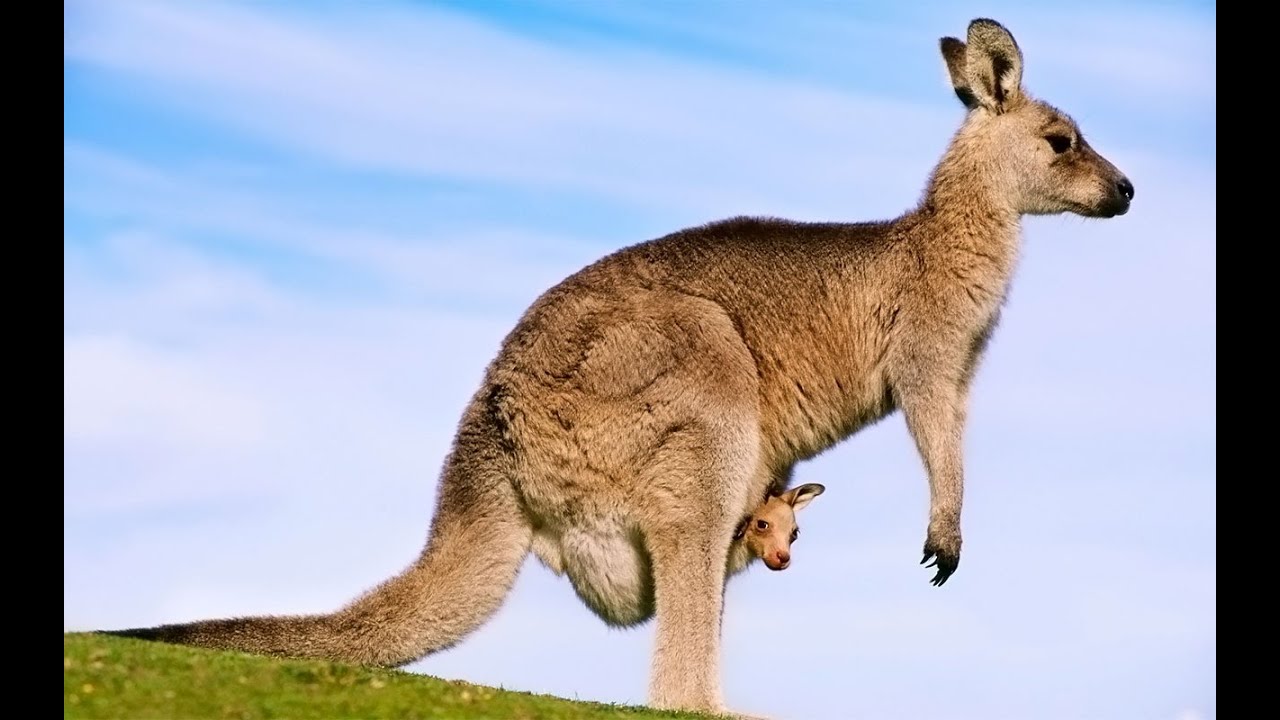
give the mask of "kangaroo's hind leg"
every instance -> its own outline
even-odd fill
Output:
[[[650,486],[646,499],[645,541],[651,558],[656,602],[657,629],[650,688],[651,706],[708,712],[725,712],[722,696],[719,663],[726,562],[733,529],[754,478],[758,443],[754,425],[722,422],[690,424],[673,431],[664,441],[662,450],[648,469]]]

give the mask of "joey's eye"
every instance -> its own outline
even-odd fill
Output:
[[[761,531],[769,529],[769,524],[766,520],[760,519],[756,521],[756,525],[757,529],[761,530]]]
[[[1071,139],[1062,135],[1046,135],[1045,139],[1056,154],[1062,154],[1071,148]]]
[[[790,540],[793,544],[796,541],[799,535],[799,529],[797,528],[792,531],[790,538]]]

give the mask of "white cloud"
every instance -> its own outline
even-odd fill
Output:
[[[201,276],[185,273],[195,262],[182,241],[158,242],[146,232],[131,230],[110,235],[108,252],[93,252],[78,242],[67,247],[68,267],[86,272],[68,287],[78,293],[84,282],[96,282],[95,271],[123,263],[131,274],[147,274],[168,304],[179,303],[185,313],[204,291],[221,290],[210,301],[269,303],[283,300],[270,297],[258,266],[270,265],[270,253],[282,254],[291,263],[322,261],[327,269],[348,277],[364,273],[373,274],[381,290],[462,300],[526,304],[544,289],[600,252],[579,239],[488,225],[458,231],[424,216],[422,231],[415,235],[384,231],[374,226],[377,216],[347,226],[313,218],[281,192],[241,190],[235,180],[190,170],[164,170],[90,146],[70,142],[64,151],[69,179],[64,197],[67,207],[88,215],[123,217],[135,227],[162,227],[181,237],[217,233],[228,238],[229,252],[239,252],[241,257],[212,266],[210,257],[199,259]],[[309,285],[286,276],[281,279],[295,287]],[[482,275],[471,271],[480,260],[487,269]]]
[[[1078,8],[1046,12],[1035,28],[1022,39],[1024,47],[1035,47],[1035,60],[1045,62],[1048,70],[1065,78],[1073,75],[1087,83],[1089,91],[1105,95],[1126,94],[1126,105],[1133,106],[1154,102],[1163,105],[1186,105],[1213,100],[1216,95],[1216,33],[1212,12],[1202,16],[1182,13],[1169,8],[1107,7],[1104,13],[1080,12]]]
[[[261,403],[250,394],[222,386],[219,378],[201,377],[200,371],[185,365],[178,352],[167,356],[154,347],[116,338],[99,336],[66,338],[64,350],[64,438],[71,444],[110,444],[133,440],[149,441],[161,434],[173,440],[181,439],[181,449],[190,450],[192,445],[223,452],[245,452],[261,433]],[[148,390],[138,393],[140,386]]]
[[[835,84],[843,80],[875,82],[865,76],[868,58],[893,56],[893,63],[915,69],[924,58],[935,66],[940,79],[945,72],[935,56],[937,36],[963,36],[967,23],[975,14],[996,18],[1012,31],[1023,48],[1029,48],[1030,77],[1057,83],[1073,79],[1089,84],[1089,93],[1136,108],[1156,102],[1165,110],[1213,97],[1215,90],[1215,32],[1213,14],[1169,6],[1120,5],[1112,3],[1078,3],[1067,9],[1004,2],[986,3],[980,8],[928,0],[894,8],[892,14],[860,6],[839,6],[828,3],[792,3],[784,13],[766,4],[743,6],[728,14],[715,6],[693,7],[679,14],[646,4],[594,3],[581,9],[623,35],[640,35],[630,41],[660,45],[674,53],[689,51],[720,51],[732,57],[743,57]],[[604,42],[584,29],[571,37],[581,45]],[[893,78],[902,76],[881,62],[877,67]]]
[[[653,55],[610,53],[601,58],[559,49],[498,32],[460,16],[429,10],[407,12],[390,7],[312,18],[293,18],[284,13],[224,5],[177,6],[139,2],[99,10],[67,31],[67,59],[120,72],[136,81],[135,92],[253,133],[283,146],[354,167],[573,188],[577,191],[680,208],[804,208],[888,186],[901,186],[913,197],[931,155],[944,144],[951,120],[898,101],[851,95]],[[726,184],[709,185],[694,179],[706,167],[717,167]],[[932,146],[921,147],[920,137],[934,137]]]

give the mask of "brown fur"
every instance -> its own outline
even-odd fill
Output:
[[[539,297],[507,337],[463,417],[440,483],[438,505],[424,553],[410,568],[331,615],[210,620],[120,633],[200,646],[391,665],[406,663],[455,643],[486,620],[504,599],[529,549],[554,571],[566,574],[585,603],[610,623],[629,626],[656,613],[658,625],[649,698],[653,706],[722,711],[719,669],[720,622],[728,556],[736,522],[796,464],[901,408],[928,472],[931,502],[924,559],[935,558],[939,586],[956,570],[961,550],[962,438],[970,382],[1008,291],[1018,254],[1020,216],[1069,212],[1096,218],[1126,213],[1134,189],[1121,173],[1087,144],[1069,117],[1026,94],[1021,85],[1022,55],[1010,33],[994,21],[979,18],[969,25],[967,43],[948,37],[940,44],[955,91],[970,111],[935,169],[918,206],[891,221],[837,224],[740,217],[691,228],[618,251],[577,272]]]

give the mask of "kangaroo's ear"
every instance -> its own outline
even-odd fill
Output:
[[[971,110],[978,106],[978,101],[970,87],[967,75],[966,54],[966,46],[964,42],[954,37],[943,37],[940,41],[941,50],[953,88],[957,96],[967,109]]]
[[[984,18],[972,20],[968,28],[967,43],[964,47],[964,74],[968,88],[979,105],[998,114],[1002,113],[1022,97],[1021,83],[1023,63],[1021,51],[1011,33],[996,21]],[[953,75],[953,85],[955,74],[948,59],[948,66]]]
[[[809,483],[797,487],[787,491],[780,497],[791,505],[793,509],[798,511],[810,503],[812,500],[825,491],[825,487],[821,484]]]

